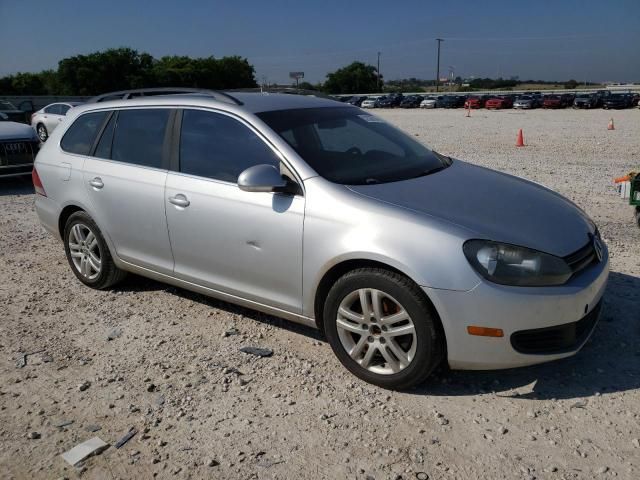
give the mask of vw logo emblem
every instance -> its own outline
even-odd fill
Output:
[[[604,248],[602,242],[598,236],[594,236],[593,242],[593,246],[597,257],[600,262],[603,260]]]

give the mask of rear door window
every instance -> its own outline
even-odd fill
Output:
[[[59,104],[53,104],[45,108],[44,112],[48,114],[59,115],[61,115],[61,105]]]
[[[105,128],[99,141],[93,156],[100,158],[109,159],[111,158],[111,149],[115,127],[117,115],[115,111]]]
[[[171,110],[159,108],[155,109],[143,109],[119,110],[111,149],[111,159],[136,165],[157,168],[162,168],[162,153],[166,129]]]
[[[64,135],[61,141],[61,148],[66,152],[83,155],[88,155],[99,131],[105,120],[109,112],[94,112],[81,115],[74,122]]]

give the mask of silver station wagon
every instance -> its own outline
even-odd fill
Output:
[[[322,329],[343,366],[364,380],[387,388],[404,389],[424,381],[442,360],[457,369],[494,369],[528,365],[573,355],[584,345],[596,325],[608,276],[608,252],[592,220],[575,204],[538,184],[447,157],[432,150],[360,108],[320,98],[281,94],[207,92],[202,94],[156,96],[90,104],[73,108],[39,151],[33,173],[37,212],[44,227],[62,241],[71,269],[79,280],[92,288],[107,289],[131,272]]]

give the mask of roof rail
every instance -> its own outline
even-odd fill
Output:
[[[241,101],[235,97],[225,92],[215,90],[184,87],[162,87],[158,88],[150,88],[134,89],[111,92],[99,95],[88,100],[87,103],[95,103],[113,100],[124,99],[128,99],[141,97],[170,95],[183,94],[196,94],[212,96],[218,100],[229,103],[233,103],[237,105],[244,105]]]

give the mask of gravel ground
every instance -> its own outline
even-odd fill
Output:
[[[632,222],[632,209],[614,194],[610,179],[640,166],[640,111],[475,111],[466,119],[462,110],[375,112],[446,154],[538,181],[562,193],[584,208],[599,225],[611,251],[611,274],[604,313],[593,338],[577,356],[551,364],[502,372],[440,372],[418,389],[402,393],[386,391],[358,381],[342,368],[321,336],[313,330],[132,275],[113,291],[94,291],[81,285],[71,273],[60,245],[40,228],[34,211],[32,190],[26,181],[0,180],[0,470],[3,478],[157,478],[362,479],[575,479],[640,477],[640,231]],[[133,426],[138,433],[120,449],[112,447],[76,468],[67,465],[59,454],[96,435],[112,445]],[[273,349],[272,357],[260,358],[239,352],[244,345]],[[514,148],[517,128],[524,128],[526,148]],[[617,130],[607,132],[607,121],[613,115]],[[29,353],[25,367],[16,366],[23,353]]]

